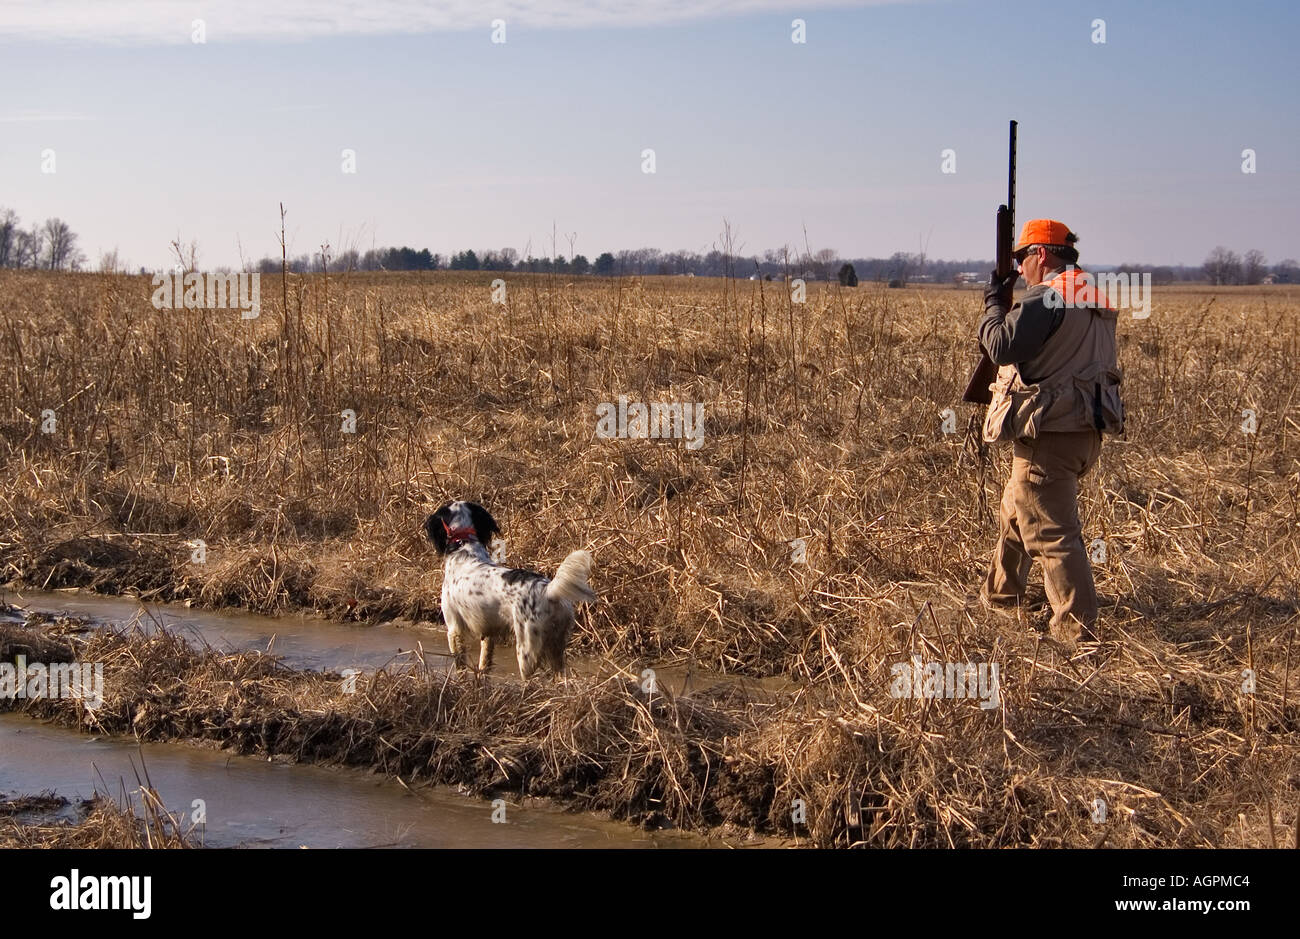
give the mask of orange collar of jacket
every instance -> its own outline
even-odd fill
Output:
[[[1069,265],[1048,283],[1048,287],[1057,291],[1065,300],[1068,307],[1092,307],[1105,308],[1109,307],[1109,300],[1103,292],[1097,289],[1093,276],[1074,265]]]

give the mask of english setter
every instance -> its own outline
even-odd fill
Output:
[[[489,511],[474,502],[456,501],[442,506],[424,521],[424,531],[440,555],[445,557],[441,603],[450,647],[458,667],[465,665],[464,648],[468,640],[479,640],[479,671],[486,671],[492,664],[494,643],[513,634],[520,673],[526,680],[544,663],[558,675],[562,672],[566,647],[574,625],[574,603],[596,601],[596,595],[588,583],[592,556],[585,550],[575,550],[562,561],[553,580],[533,571],[505,567],[491,561],[487,549],[492,537],[501,531]]]

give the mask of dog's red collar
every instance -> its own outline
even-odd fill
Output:
[[[471,540],[477,540],[477,535],[474,529],[470,526],[458,527],[450,527],[444,520],[442,523],[446,532],[449,543],[462,543]]]

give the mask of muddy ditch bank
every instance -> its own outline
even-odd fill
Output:
[[[6,626],[0,640],[66,644],[80,662],[103,664],[102,702],[93,710],[76,698],[0,698],[0,707],[95,734],[132,735],[150,742],[190,740],[282,762],[365,768],[406,782],[454,785],[481,799],[545,799],[652,830],[667,829],[781,832],[772,769],[738,757],[728,740],[758,731],[768,704],[726,702],[741,692],[723,686],[713,698],[675,697],[667,691],[643,692],[639,683],[620,676],[522,684],[433,668],[418,659],[365,675],[295,670],[269,654],[195,648],[181,636],[163,628],[84,631],[73,621]]]
[[[894,673],[911,633],[886,634],[845,655],[837,672],[792,693],[761,697],[739,684],[713,683],[687,693],[647,688],[626,670],[522,684],[510,677],[449,671],[437,657],[406,656],[374,672],[302,671],[263,651],[221,651],[159,626],[88,629],[78,621],[9,611],[9,650],[52,643],[103,669],[104,703],[91,711],[75,699],[25,698],[0,704],[74,728],[153,741],[186,740],[279,761],[357,767],[416,783],[447,783],[483,799],[543,798],[645,827],[774,835],[820,846],[937,847],[1268,847],[1294,830],[1300,754],[1294,747],[1296,700],[1286,698],[1290,628],[1258,629],[1248,650],[1262,678],[1253,695],[1241,696],[1238,653],[1227,648],[1222,662],[1162,639],[1096,644],[1067,659],[1032,636],[987,625],[974,633],[914,637],[936,660],[946,644],[962,659],[990,660],[1003,666],[995,708],[969,695],[897,694]],[[1092,811],[1099,798],[1108,806],[1101,829]]]

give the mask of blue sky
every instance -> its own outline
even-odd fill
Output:
[[[1059,217],[1079,233],[1084,262],[1199,263],[1216,244],[1264,251],[1271,262],[1300,255],[1300,140],[1294,96],[1300,73],[1291,44],[1300,27],[1298,7],[1283,2],[914,2],[843,4],[733,0],[631,4],[605,0],[499,4],[386,0],[369,4],[216,2],[0,2],[0,203],[28,221],[57,215],[72,224],[91,263],[112,247],[136,266],[166,265],[172,238],[199,241],[201,264],[214,267],[277,252],[278,202],[286,203],[291,254],[337,247],[406,244],[438,251],[508,247],[550,254],[552,226],[563,254],[574,231],[579,254],[638,247],[709,249],[728,220],[744,252],[804,242],[848,256],[881,256],[926,245],[932,258],[990,257],[994,210],[1005,195],[1006,120],[1020,120],[1019,215]],[[491,19],[506,19],[506,43],[491,43]],[[357,173],[340,172],[342,149],[356,150]],[[807,43],[791,43],[791,20],[806,20]],[[642,148],[655,149],[657,173],[641,172]],[[941,173],[943,149],[956,150],[956,174]],[[206,22],[207,42],[191,43],[191,20]],[[1240,172],[1245,148],[1257,153],[1257,173]],[[45,149],[56,151],[56,173],[40,172]],[[1105,19],[1106,44],[1094,44],[1092,21]]]

